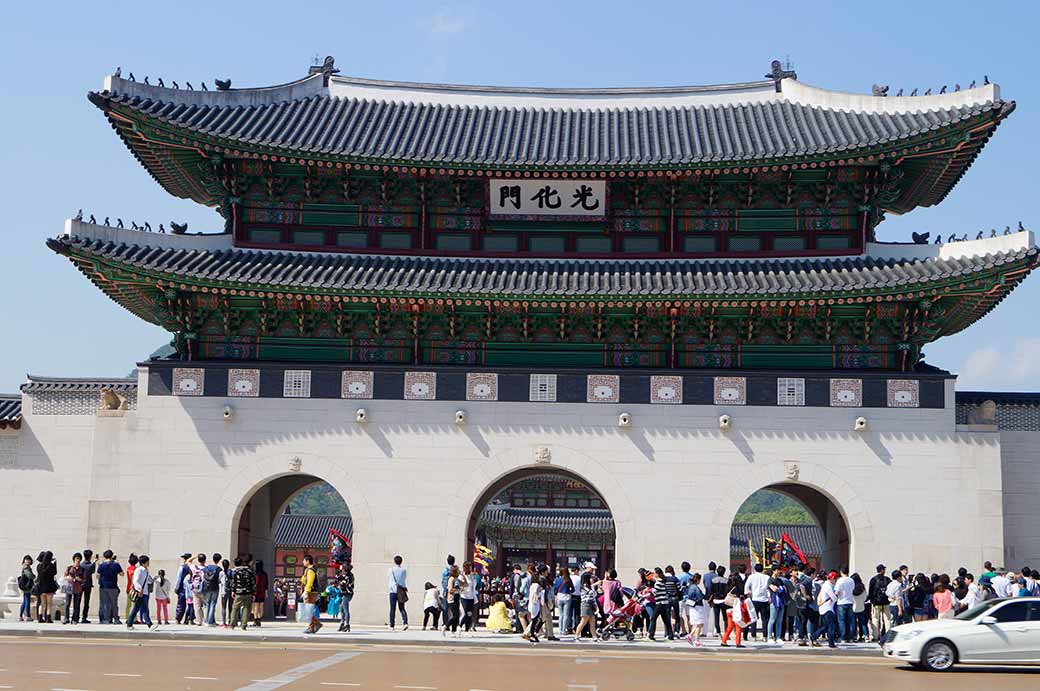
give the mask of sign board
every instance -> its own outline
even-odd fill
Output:
[[[491,179],[489,183],[489,217],[501,219],[545,219],[602,220],[607,216],[606,180],[562,179],[523,179]]]

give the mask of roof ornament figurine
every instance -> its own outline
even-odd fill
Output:
[[[947,92],[947,85],[944,84],[941,88],[939,93],[942,94],[948,93]]]
[[[1018,232],[1023,232],[1027,229],[1025,229],[1022,220],[1018,221],[1018,229],[1017,227]]]
[[[877,97],[887,97],[889,90],[889,85],[884,85],[872,84],[872,96]]]
[[[149,222],[145,222],[144,225],[144,229],[147,233],[152,231],[152,229]]]
[[[104,220],[103,225],[105,225],[107,227],[111,225],[110,220],[110,219],[107,215]]]
[[[927,88],[924,94],[925,96],[929,96],[932,94],[932,90],[931,88]]]
[[[997,236],[997,232],[995,228],[991,228],[990,236],[988,237],[993,238]]]
[[[149,78],[147,75],[144,78],[144,82],[142,82],[146,85],[150,85]]]
[[[1010,225],[1007,225],[1004,232],[1004,235],[1009,235],[1011,234],[1011,230]]]
[[[340,70],[335,67],[335,61],[333,56],[326,56],[322,64],[320,69],[323,81],[323,86],[326,87],[329,85],[329,81],[332,75],[340,72]]]
[[[97,224],[94,214],[90,214],[89,217],[88,222],[93,225]]]
[[[904,88],[900,88],[897,93],[896,96],[899,97],[903,96],[904,92]]]
[[[188,227],[188,223],[179,224],[171,220],[170,223],[171,232],[174,234],[182,235],[186,233]]]
[[[959,83],[955,83],[955,92],[959,92],[961,90],[961,86]]]
[[[133,72],[131,71],[129,74],[129,80],[132,82],[136,82],[136,79]]]
[[[180,88],[177,82],[175,81],[173,81],[171,82],[174,89],[178,89]]]
[[[163,80],[160,76],[157,81],[158,82],[158,86],[165,88],[165,85]]]
[[[76,215],[75,214],[74,220],[78,221],[82,221],[83,219],[83,210],[79,209]]]
[[[139,226],[137,225],[135,221],[131,221],[131,229],[134,230],[140,230]]]
[[[117,217],[117,223],[116,227],[120,229],[124,229],[124,224],[122,219]]]
[[[988,76],[989,75],[984,75],[983,85],[989,85],[990,83]]]
[[[976,87],[976,81],[977,80],[973,79],[970,84],[968,88],[971,89],[977,88]]]
[[[770,68],[770,72],[765,75],[765,78],[770,79],[774,82],[775,88],[778,93],[781,91],[781,81],[786,78],[798,79],[796,73],[792,68],[790,63],[783,65],[780,60],[772,60]]]
[[[958,240],[957,239],[956,235],[951,233],[947,239],[948,244],[949,243],[955,242]]]
[[[165,235],[166,231],[164,225],[160,222],[158,232]]]
[[[937,235],[937,236],[934,243],[936,245],[940,245],[942,244],[942,240],[941,235]]]
[[[188,91],[193,91],[194,89],[191,83],[187,81],[186,82],[186,87]]]
[[[119,78],[121,77],[121,66],[117,66],[113,74],[114,77]]]
[[[930,236],[930,232],[920,233],[912,232],[912,237],[914,244],[926,244]]]
[[[917,96],[918,94],[918,89],[916,86],[911,92],[910,96]]]
[[[208,91],[208,87],[207,87],[205,82],[203,80],[201,83],[201,87],[202,91]]]
[[[214,82],[218,91],[225,91],[230,90],[231,84],[231,80],[229,79],[226,80],[214,79]]]
[[[980,230],[977,234],[976,239],[976,240],[980,240],[983,239],[983,231]]]

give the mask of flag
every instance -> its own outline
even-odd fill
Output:
[[[481,544],[476,544],[474,548],[473,562],[479,573],[486,574],[494,560],[491,549]]]
[[[776,540],[763,536],[763,566],[767,566],[776,560],[777,544]]]
[[[753,545],[753,541],[749,538],[748,543],[750,559],[752,565],[756,563],[760,563],[761,559],[755,550]]]
[[[335,529],[330,527],[329,530],[330,554],[330,561],[333,566],[337,568],[340,566],[351,562],[352,554],[352,543],[350,538],[344,535]]]

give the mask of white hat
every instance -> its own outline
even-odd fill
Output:
[[[596,567],[594,563],[590,561],[588,561],[583,564],[583,569],[595,569]]]

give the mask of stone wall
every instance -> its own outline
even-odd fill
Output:
[[[0,505],[5,526],[0,563],[15,565],[22,554],[51,548],[62,562],[82,547],[151,554],[156,568],[174,569],[181,551],[234,552],[238,522],[247,500],[273,479],[300,473],[327,480],[346,500],[353,518],[358,593],[353,610],[358,623],[383,623],[387,617],[387,568],[395,554],[403,555],[413,589],[438,578],[445,553],[465,554],[467,523],[475,502],[492,484],[519,468],[546,466],[567,469],[588,481],[607,501],[617,525],[617,568],[628,582],[638,567],[689,560],[697,566],[728,559],[730,525],[738,507],[751,493],[772,483],[793,482],[815,488],[832,500],[849,526],[852,568],[871,574],[877,562],[912,564],[914,569],[942,571],[1002,558],[1005,536],[1000,437],[995,431],[957,432],[954,417],[952,381],[948,382],[945,409],[849,408],[365,400],[369,422],[355,423],[356,400],[148,396],[147,369],[142,369],[137,408],[110,417],[25,415],[16,467],[0,467]],[[862,415],[868,420],[867,432],[853,432],[854,420]],[[719,415],[730,414],[733,428],[720,432]],[[617,426],[621,411],[632,414],[631,427]],[[454,424],[459,407],[467,410],[467,424]],[[222,414],[227,403],[235,408],[230,421]],[[419,616],[419,602],[411,603],[412,616]],[[1011,507],[1028,511],[1026,500]]]
[[[1040,431],[1000,431],[1002,466],[1005,555],[1005,566],[1017,570],[1023,566],[1040,564]]]

